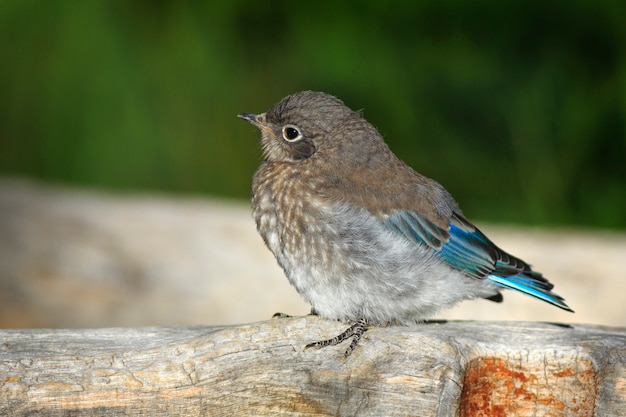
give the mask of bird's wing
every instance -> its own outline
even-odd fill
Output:
[[[404,236],[415,243],[429,246],[451,266],[456,269],[461,270],[471,277],[481,279],[492,273],[496,268],[497,255],[495,246],[486,237],[459,214],[454,213],[446,230],[412,211],[399,211],[388,217],[384,222],[388,227]],[[511,276],[514,273],[506,273]]]
[[[521,292],[550,303],[566,310],[571,311],[561,297],[551,292],[553,285],[539,273],[532,270],[530,266],[523,261],[501,250],[461,214],[457,210],[452,213],[447,230],[412,211],[398,211],[389,216],[384,222],[387,227],[399,233],[413,242],[431,247],[445,262],[453,268],[462,271],[470,277],[478,279],[488,279],[500,286]]]

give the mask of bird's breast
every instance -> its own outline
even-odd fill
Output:
[[[277,258],[283,267],[283,258],[287,255],[306,257],[310,256],[312,252],[319,252],[316,248],[323,247],[322,236],[326,231],[322,220],[325,207],[323,201],[316,192],[314,182],[303,180],[301,173],[287,167],[279,170],[272,166],[261,167],[255,176],[252,195],[253,215],[259,232],[267,245]]]

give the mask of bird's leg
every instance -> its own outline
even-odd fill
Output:
[[[344,357],[348,357],[356,347],[364,332],[368,330],[371,327],[365,319],[359,319],[346,330],[340,334],[330,339],[310,343],[305,346],[305,349],[312,348],[318,349],[324,347],[336,345],[352,337],[352,342],[344,353]]]

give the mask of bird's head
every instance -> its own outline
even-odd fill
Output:
[[[285,97],[265,113],[260,114],[242,113],[237,115],[260,129],[262,136],[261,142],[265,159],[269,161],[296,161],[310,158],[321,149],[332,147],[329,141],[337,142],[338,138],[336,132],[349,121],[366,123],[358,113],[348,108],[342,101],[335,97],[321,92],[304,91]]]

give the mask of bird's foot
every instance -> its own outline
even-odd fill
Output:
[[[329,346],[333,346],[343,342],[352,337],[352,341],[347,349],[344,353],[344,357],[348,357],[356,347],[363,334],[371,327],[365,319],[359,319],[346,330],[340,334],[330,339],[310,343],[305,346],[305,349],[313,348],[317,349]]]
[[[277,312],[272,315],[272,319],[277,318],[289,318],[294,316],[281,312]],[[308,314],[317,316],[318,315],[316,311],[312,308],[310,313]]]

